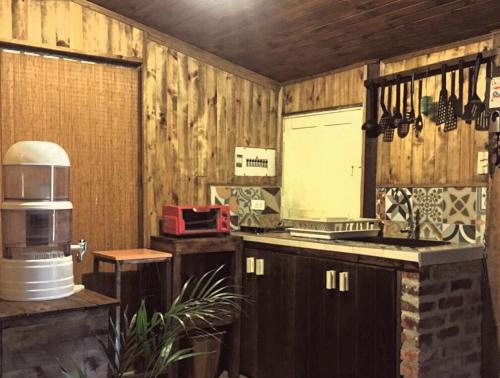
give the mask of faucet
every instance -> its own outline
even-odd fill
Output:
[[[88,243],[86,240],[82,239],[81,238],[78,244],[71,245],[71,250],[77,252],[76,255],[78,263],[83,261],[83,257],[87,251],[88,249]]]
[[[408,205],[409,216],[408,219],[408,226],[404,229],[399,230],[402,233],[407,233],[409,239],[414,239],[418,240],[420,237],[420,210],[417,210],[415,216],[415,222],[413,218],[413,214],[409,198],[405,192],[399,188],[396,190],[401,194]]]

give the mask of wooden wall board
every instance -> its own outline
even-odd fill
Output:
[[[488,138],[487,133],[474,131],[474,125],[468,125],[460,119],[457,131],[444,132],[443,125],[437,127],[429,117],[424,117],[424,128],[422,134],[417,138],[413,132],[404,139],[399,139],[396,134],[392,143],[385,142],[380,138],[378,144],[377,182],[379,186],[391,187],[396,186],[464,186],[484,185],[488,182],[486,176],[476,174],[476,161],[478,151],[484,150]],[[401,60],[393,59],[389,62],[382,64],[382,75],[391,74],[421,66],[457,57],[473,54],[492,48],[492,41],[489,37],[482,40],[438,51],[434,50],[430,53],[417,56],[412,56]],[[423,95],[431,96],[437,101],[441,87],[441,79],[439,75],[423,80],[424,89]],[[478,84],[478,93],[482,98],[485,90],[485,70],[484,65],[480,72]],[[468,69],[465,73],[464,93],[467,93],[468,79]],[[451,82],[451,74],[447,74],[448,92]],[[416,106],[418,102],[416,91],[414,98]]]
[[[136,69],[102,64],[92,64],[52,57],[2,51],[0,55],[1,80],[0,93],[1,155],[15,142],[23,140],[48,140],[60,144],[68,153],[71,163],[70,198],[74,205],[73,214],[72,240],[88,239],[90,250],[138,247],[141,229],[139,211],[142,193],[140,186],[140,127],[138,115],[138,73]],[[88,256],[82,264],[75,264],[75,277],[77,282],[81,282],[81,275],[92,270],[91,260]]]
[[[144,94],[145,127],[144,134],[145,163],[144,188],[144,210],[145,218],[144,241],[149,240],[149,236],[158,234],[158,224],[163,204],[180,204],[193,205],[207,203],[209,199],[209,184],[274,185],[279,184],[279,177],[268,178],[236,177],[234,173],[234,147],[239,146],[278,148],[278,92],[216,68],[179,52],[148,40],[146,47]]]
[[[371,59],[384,59],[392,56],[484,34],[500,26],[497,15],[500,9],[500,4],[497,0],[451,1],[424,0],[420,1],[394,0],[347,1],[343,0],[316,0],[289,2],[278,0],[248,0],[243,3],[229,2],[213,4],[209,2],[189,2],[178,0],[139,2],[135,0],[91,0],[94,2],[210,52],[281,82],[319,73]]]
[[[233,176],[234,146],[259,146],[276,148],[278,139],[277,116],[277,84],[236,70],[232,65],[226,66],[232,73],[205,63],[202,59],[221,63],[193,50],[202,60],[187,55],[159,43],[144,43],[148,38],[139,25],[125,18],[106,13],[84,1],[16,0],[0,0],[0,40],[33,48],[48,48],[57,53],[88,54],[90,58],[124,58],[124,62],[140,63],[144,58],[143,92],[141,109],[144,115],[143,146],[143,183],[144,197],[142,205],[146,240],[149,234],[158,232],[158,216],[162,203],[205,203],[208,199],[207,187],[209,183],[260,184],[276,184],[276,178],[248,179]],[[95,209],[94,234],[102,240],[107,226],[104,220],[108,209]],[[161,33],[155,33],[150,37],[166,43],[173,42]],[[90,108],[101,104],[106,99],[96,98],[94,103],[81,102]],[[83,136],[83,140],[89,143],[100,143],[102,139]],[[83,227],[92,227],[91,219],[79,220]],[[82,114],[91,125],[93,114]],[[254,83],[243,77],[250,77],[263,84]],[[95,189],[89,186],[88,195]]]
[[[142,58],[143,31],[138,28],[105,15],[71,1],[35,0],[0,0],[0,40],[6,41],[29,42],[30,44],[55,48],[61,51],[74,51],[128,58]]]
[[[289,114],[310,111],[327,109],[346,106],[359,105],[364,103],[365,91],[363,84],[364,66],[360,66],[342,71],[334,72],[327,75],[293,83],[284,86],[283,94],[284,98],[284,113]]]
[[[247,80],[258,83],[268,88],[278,90],[280,86],[279,83],[263,75],[259,74],[227,60],[213,54],[207,51],[173,37],[132,19],[89,1],[85,0],[70,0],[73,2],[87,9],[109,17],[115,20],[131,26],[136,30],[143,32],[148,35],[151,40],[161,45],[163,45],[189,56],[214,67],[219,70],[226,71]]]

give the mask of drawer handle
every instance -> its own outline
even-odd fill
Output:
[[[332,270],[328,270],[327,272],[326,270],[326,288],[327,290],[331,290],[336,289],[336,271]]]
[[[341,272],[339,275],[339,291],[344,292],[350,291],[349,290],[349,273],[347,272]]]
[[[256,259],[255,262],[255,271],[256,275],[260,276],[264,275],[264,259]]]
[[[253,257],[247,257],[246,260],[246,273],[250,274],[255,273],[255,258]]]

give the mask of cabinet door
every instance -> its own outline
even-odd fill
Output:
[[[371,378],[399,376],[399,334],[398,330],[399,324],[398,320],[399,306],[397,283],[397,272],[389,269],[360,265],[356,266],[356,276],[351,279],[355,296],[356,326],[356,377]]]
[[[249,298],[250,302],[245,305],[242,321],[242,342],[241,373],[250,378],[273,378],[280,377],[301,378],[305,377],[306,357],[307,314],[304,310],[303,301],[307,299],[305,287],[300,286],[301,274],[297,267],[297,257],[290,255],[266,251],[259,251],[248,249],[245,256],[264,260],[264,275],[250,274],[245,274],[244,283],[244,292]]]
[[[242,283],[242,292],[246,299],[242,305],[241,331],[240,366],[240,372],[248,378],[257,378],[258,358],[258,313],[259,309],[258,304],[258,280],[254,273],[247,273],[247,258],[257,259],[260,255],[258,251],[247,248],[245,248],[243,254]]]
[[[307,287],[309,295],[309,302],[306,310],[309,316],[308,343],[308,372],[307,377],[324,378],[328,378],[337,377],[337,370],[339,362],[339,334],[337,320],[339,314],[338,297],[337,289],[326,289],[327,279],[327,272],[333,272],[338,275],[339,266],[331,260],[311,258],[303,258],[308,262],[303,261],[300,265],[308,266],[308,274]],[[338,278],[335,282],[338,287]]]
[[[310,320],[308,344],[309,357],[307,377],[322,378],[357,378],[396,377],[397,356],[397,344],[396,272],[380,268],[323,259],[311,258],[309,264],[309,284],[310,300],[308,309]],[[336,271],[336,288],[331,290],[326,289],[326,271]],[[347,273],[347,287],[341,287],[340,279]]]

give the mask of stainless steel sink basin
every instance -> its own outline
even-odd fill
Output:
[[[397,238],[381,237],[362,237],[360,238],[344,238],[339,240],[348,240],[350,241],[361,242],[379,244],[404,247],[419,248],[441,246],[450,244],[449,242],[443,241],[418,240],[410,239]]]

